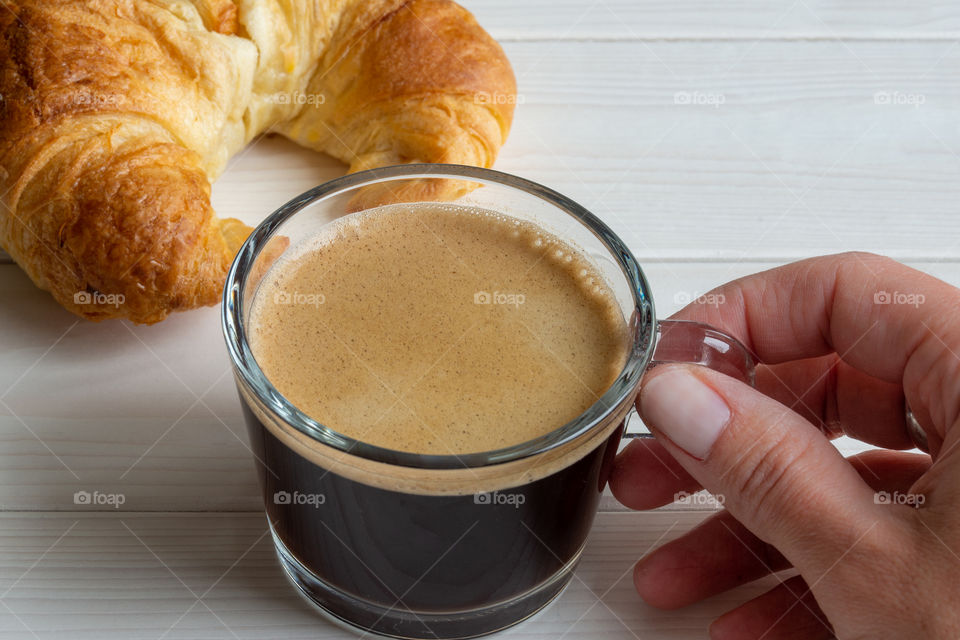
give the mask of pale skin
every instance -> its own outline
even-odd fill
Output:
[[[960,638],[960,289],[882,256],[858,253],[810,259],[737,280],[715,290],[723,304],[692,304],[674,317],[710,323],[740,339],[758,358],[757,389],[696,365],[663,365],[645,375],[637,407],[657,439],[633,441],[618,457],[610,483],[616,498],[633,509],[649,509],[671,502],[678,492],[705,488],[724,499],[724,509],[693,530],[640,559],[634,573],[635,587],[646,602],[661,609],[679,608],[775,572],[793,568],[774,589],[723,615],[710,626],[710,638],[720,640],[939,638]],[[675,420],[644,391],[661,375],[661,389],[690,377],[720,397],[730,416],[701,456],[690,455],[656,424]],[[827,439],[841,432],[882,448],[844,460]],[[915,447],[905,426],[904,398],[927,434],[931,456],[902,451]],[[879,491],[914,497],[912,504],[877,503]],[[676,441],[697,441],[699,424],[685,424]],[[884,303],[878,292],[914,294]]]

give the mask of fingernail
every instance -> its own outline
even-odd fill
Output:
[[[712,389],[684,368],[672,368],[655,377],[642,387],[640,398],[640,412],[645,422],[664,435],[676,445],[692,456],[704,460],[730,418],[730,409],[722,398]]]

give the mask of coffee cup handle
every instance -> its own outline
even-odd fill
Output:
[[[754,359],[747,347],[735,338],[707,324],[692,321],[676,320],[658,320],[655,349],[647,370],[663,364],[672,363],[688,363],[702,365],[740,380],[755,387],[755,364]],[[643,426],[633,409],[626,419],[625,430],[622,437],[626,439],[654,437],[649,432],[633,431],[632,427]]]

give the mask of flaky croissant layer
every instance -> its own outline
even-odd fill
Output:
[[[210,205],[210,185],[237,151],[268,129],[349,164],[351,171],[406,162],[444,162],[490,167],[509,130],[516,88],[513,73],[503,51],[462,7],[444,0],[0,0],[0,50],[3,62],[0,90],[0,243],[32,278],[70,311],[93,320],[123,316],[142,323],[159,322],[171,312],[217,303],[230,261],[251,229],[236,219],[217,219]]]

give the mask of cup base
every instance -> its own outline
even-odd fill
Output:
[[[299,561],[280,540],[271,526],[271,532],[279,561],[286,575],[300,594],[322,614],[333,622],[358,632],[408,640],[463,640],[487,635],[514,626],[535,615],[557,598],[569,583],[583,550],[582,547],[563,568],[540,585],[512,599],[481,608],[440,614],[411,611],[398,602],[394,607],[386,607],[357,598],[323,581]]]

